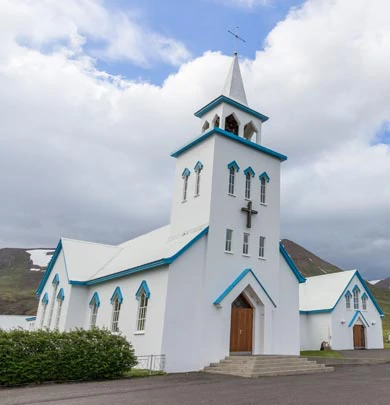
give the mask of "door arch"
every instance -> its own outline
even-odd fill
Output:
[[[231,306],[231,317],[230,340],[230,353],[252,353],[253,337],[253,308],[244,294],[241,293],[233,302]]]

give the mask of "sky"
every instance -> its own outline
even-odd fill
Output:
[[[201,123],[192,114],[220,94],[235,49],[234,38],[226,32],[239,26],[239,33],[247,42],[238,44],[242,74],[250,107],[270,117],[263,127],[262,144],[289,156],[282,168],[281,237],[290,239],[344,269],[359,269],[365,278],[374,279],[390,276],[390,186],[390,107],[390,3],[386,0],[199,0],[195,1],[119,0],[0,0],[0,247],[54,247],[61,236],[112,244],[119,243],[169,222],[175,160],[168,155],[180,145],[199,134]]]

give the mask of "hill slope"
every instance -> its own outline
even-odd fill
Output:
[[[0,250],[0,314],[7,315],[35,315],[38,303],[35,294],[37,288],[54,249],[33,249],[29,250],[23,249],[5,248]]]

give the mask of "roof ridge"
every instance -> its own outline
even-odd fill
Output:
[[[97,245],[102,246],[113,247],[115,248],[119,246],[120,245],[113,245],[96,242],[87,241],[83,240],[73,239],[71,238],[61,237],[61,241],[69,241],[81,243]]]

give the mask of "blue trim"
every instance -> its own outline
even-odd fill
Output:
[[[365,291],[361,297],[362,301],[364,299],[368,299],[368,296],[366,292]]]
[[[110,280],[126,276],[135,273],[171,264],[172,263],[201,238],[209,232],[209,228],[208,226],[203,230],[190,241],[181,249],[174,255],[168,258],[163,258],[155,261],[131,268],[112,274],[84,282],[71,280],[68,282],[71,284],[83,286],[87,286],[96,284]]]
[[[39,297],[42,292],[45,285],[48,279],[62,248],[62,244],[61,239],[58,243],[54,253],[43,276],[36,292],[37,297]]]
[[[267,183],[269,183],[270,179],[270,177],[268,176],[267,172],[263,172],[263,173],[259,175],[259,179],[262,180],[264,178],[265,178]]]
[[[59,292],[58,293],[56,299],[58,300],[62,300],[63,302],[64,298],[64,292],[63,288],[60,288]]]
[[[354,292],[356,290],[358,290],[358,292],[362,292],[361,291],[358,285],[356,284],[352,290]]]
[[[332,309],[322,309],[318,310],[300,310],[299,313],[302,314],[315,314],[328,313],[332,312]]]
[[[137,300],[138,300],[143,290],[144,292],[145,290],[146,296],[149,300],[150,296],[150,291],[147,282],[144,280],[143,280],[140,285],[135,295]]]
[[[233,167],[236,171],[237,172],[239,172],[239,168],[240,169],[236,161],[235,160],[231,162],[230,162],[227,166],[229,170]]]
[[[202,170],[203,169],[203,165],[201,161],[198,161],[195,166],[194,169],[195,172],[199,170],[198,169]]]
[[[356,271],[356,274],[363,287],[371,300],[378,311],[381,317],[384,317],[384,314],[382,310],[376,300],[367,286],[365,282],[358,271]]]
[[[45,294],[44,294],[42,299],[41,302],[46,304],[47,305],[49,301],[48,297],[48,293],[46,291]]]
[[[270,118],[244,105],[225,96],[221,95],[196,112],[194,115],[199,118],[200,118],[209,111],[216,107],[221,103],[224,102],[241,110],[259,119],[263,122],[267,121]]]
[[[279,250],[285,260],[297,279],[299,283],[305,283],[307,279],[303,276],[295,265],[293,261],[283,245],[281,241],[279,244]]]
[[[240,137],[222,129],[215,126],[214,128],[191,141],[182,147],[171,154],[171,156],[176,158],[194,146],[200,143],[215,134],[220,135],[224,137],[251,148],[264,153],[268,155],[276,158],[281,161],[287,160],[287,156],[281,154],[272,150]]]
[[[348,290],[345,294],[344,296],[347,297],[348,295],[351,299],[352,297],[352,295],[350,291]]]
[[[252,168],[252,167],[249,166],[249,167],[244,170],[245,177],[248,173],[252,176],[250,177],[254,177],[255,173]]]
[[[57,286],[59,283],[59,277],[58,273],[56,273],[52,281],[52,285],[56,284]]]
[[[185,168],[182,173],[182,178],[190,176],[190,172],[191,173],[189,169],[187,168]]]
[[[223,300],[233,289],[248,273],[251,273],[259,285],[273,305],[276,309],[276,305],[275,303],[270,296],[259,280],[251,269],[248,268],[241,272],[241,274],[233,281],[213,303],[216,306],[220,306],[220,305]]]
[[[97,292],[94,292],[94,293],[89,303],[89,306],[92,306],[95,302],[97,307],[100,307],[100,300],[99,296]]]
[[[369,323],[367,321],[361,312],[359,310],[357,311],[356,311],[350,322],[348,326],[351,327],[354,323],[356,320],[359,315],[365,323],[367,327],[370,327]]]
[[[122,304],[123,300],[123,296],[121,292],[121,290],[119,286],[117,286],[114,291],[111,297],[110,302],[112,304],[115,298],[118,297],[119,303]]]
[[[24,319],[28,322],[35,321],[36,320],[36,316],[32,316]]]

